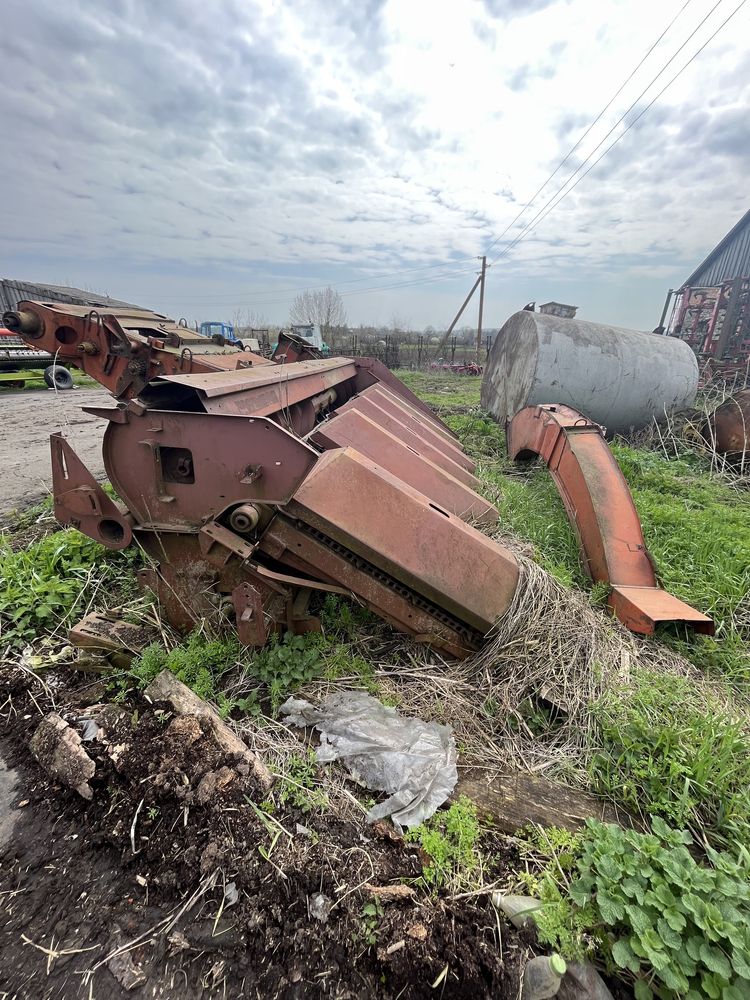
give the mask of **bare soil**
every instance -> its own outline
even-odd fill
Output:
[[[49,389],[14,391],[0,388],[0,467],[4,471],[0,481],[0,525],[5,521],[10,511],[24,508],[37,502],[49,494],[51,485],[49,437],[52,432],[62,431],[95,477],[102,480],[105,476],[101,452],[101,442],[106,423],[101,419],[82,412],[83,405],[105,405],[112,402],[111,396],[103,389],[75,389],[59,392]]]
[[[14,998],[227,997],[428,997],[517,998],[519,973],[528,942],[508,925],[501,926],[486,896],[451,900],[417,891],[382,907],[382,912],[369,925],[363,908],[372,898],[367,886],[410,885],[419,876],[423,858],[387,825],[345,821],[326,812],[306,812],[284,807],[267,818],[249,772],[219,749],[206,726],[193,716],[177,717],[144,701],[106,715],[105,738],[83,743],[97,764],[91,803],[51,782],[30,756],[27,742],[52,702],[28,675],[10,666],[0,676],[0,754],[16,774],[16,785],[4,785],[14,804],[0,849],[0,995]],[[71,724],[105,694],[100,682],[86,685],[69,677],[56,681],[55,707]],[[518,863],[506,841],[497,838],[495,861],[498,874]],[[317,893],[330,910],[324,922],[314,915]]]

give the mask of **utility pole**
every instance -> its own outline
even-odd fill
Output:
[[[485,285],[486,267],[486,256],[481,257],[482,262],[480,278],[480,291],[476,345],[476,362],[479,363],[482,340],[482,333],[483,311]]]

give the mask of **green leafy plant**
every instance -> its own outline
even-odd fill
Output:
[[[648,1000],[654,995],[664,1000],[685,996],[694,1000],[705,996],[713,1000],[739,1000],[750,995],[750,855],[745,850],[737,857],[708,848],[710,867],[699,864],[686,848],[693,842],[689,834],[674,830],[658,817],[652,820],[652,832],[645,834],[590,820],[578,863],[579,877],[569,888],[569,896],[577,908],[592,909],[606,933],[598,937],[607,960],[634,983],[637,1000]]]
[[[362,933],[365,944],[369,947],[375,946],[377,942],[377,932],[383,913],[382,905],[377,898],[376,897],[364,904],[361,911]]]
[[[66,620],[72,620],[73,613],[83,609],[93,594],[106,595],[109,591],[126,587],[138,554],[136,550],[113,553],[78,531],[71,529],[56,532],[14,552],[6,538],[0,535],[0,637],[3,643],[17,649],[39,636],[50,632]]]
[[[328,808],[328,795],[318,786],[317,775],[317,763],[315,752],[309,748],[305,754],[293,754],[289,759],[286,769],[281,775],[274,791],[274,796],[281,805],[289,804],[305,813]]]
[[[201,698],[211,701],[221,701],[225,715],[238,702],[232,702],[220,693],[218,685],[220,678],[236,664],[242,653],[242,648],[236,636],[230,636],[220,639],[207,639],[201,632],[193,632],[181,644],[169,650],[156,643],[149,645],[132,663],[129,671],[115,682],[122,689],[126,689],[134,684],[140,688],[146,687],[163,669],[169,669],[181,681],[189,687]]]
[[[525,887],[544,904],[532,914],[541,941],[569,959],[594,958],[632,985],[637,998],[733,1000],[750,995],[750,854],[743,849],[736,855],[707,848],[708,864],[702,864],[687,850],[693,843],[689,833],[672,829],[660,817],[654,817],[650,834],[589,820],[584,834],[559,837],[554,831],[541,831],[536,840],[526,834],[522,855],[534,870],[521,877]]]
[[[430,859],[423,867],[422,881],[425,887],[435,890],[445,886],[461,887],[471,884],[473,876],[477,875],[482,863],[478,847],[480,827],[475,806],[468,798],[462,796],[446,810],[441,810],[424,823],[409,830],[404,838],[409,842],[417,843]]]
[[[318,636],[314,634],[297,635],[287,632],[281,641],[274,639],[256,655],[247,671],[267,685],[271,700],[272,710],[276,712],[279,706],[286,697],[303,683],[319,675],[323,668],[323,663]]]
[[[372,624],[377,620],[368,610],[358,605],[340,598],[333,594],[327,594],[319,614],[320,621],[325,635],[330,639],[350,641],[362,628]]]
[[[594,950],[597,942],[592,930],[596,922],[595,910],[591,904],[578,906],[569,898],[567,891],[571,881],[577,874],[577,864],[582,848],[582,836],[558,827],[529,827],[518,832],[521,861],[526,862],[527,870],[519,873],[519,880],[525,891],[543,904],[542,908],[533,914],[540,941],[571,960],[582,960]]]
[[[740,721],[733,719],[701,689],[687,679],[664,673],[639,672],[634,675],[630,685],[606,696],[596,708],[601,748],[592,758],[591,775],[594,786],[631,809],[659,815],[678,826],[701,830],[716,846],[736,842],[750,846],[750,741]]]

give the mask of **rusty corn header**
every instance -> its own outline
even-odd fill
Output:
[[[206,341],[160,315],[139,311],[106,313],[55,304],[24,302],[11,321],[28,341],[56,351],[107,387],[119,403],[87,410],[108,421],[103,446],[105,468],[121,502],[116,504],[96,482],[61,435],[51,437],[56,517],[116,550],[138,542],[153,561],[141,574],[141,583],[155,591],[172,623],[186,629],[227,601],[233,608],[240,640],[261,647],[273,632],[303,632],[318,626],[309,609],[315,591],[350,595],[401,631],[460,657],[475,649],[512,600],[519,579],[515,556],[473,526],[497,521],[497,510],[478,494],[474,466],[451,431],[375,358],[303,358],[298,344],[285,342],[277,362]]]

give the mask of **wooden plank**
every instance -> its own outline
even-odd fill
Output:
[[[632,817],[615,809],[611,804],[595,796],[540,776],[519,771],[500,773],[480,768],[459,769],[459,779],[452,797],[453,802],[462,794],[472,800],[481,816],[491,821],[502,833],[511,834],[531,823],[545,826],[558,826],[573,831],[581,830],[587,817],[628,826],[635,825]]]

